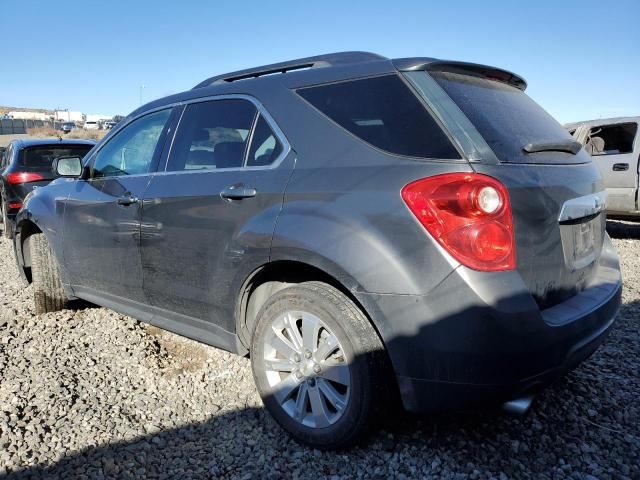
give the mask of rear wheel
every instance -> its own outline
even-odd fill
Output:
[[[374,413],[386,398],[387,384],[386,354],[378,335],[366,317],[349,298],[333,287],[320,282],[306,282],[277,292],[265,304],[259,313],[252,343],[251,356],[254,378],[259,392],[266,407],[280,425],[298,441],[317,448],[325,449],[345,447],[355,442],[368,428],[374,418]]]
[[[31,261],[31,266],[32,282],[34,290],[34,298],[36,314],[39,314],[61,310],[67,308],[68,300],[63,288],[58,269],[57,263],[52,253],[49,245],[44,235],[40,233],[29,236],[25,242],[25,248],[29,249]]]

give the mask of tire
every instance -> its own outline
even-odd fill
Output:
[[[7,214],[6,204],[2,201],[2,214],[3,232],[3,236],[8,239],[12,239],[12,226]]]
[[[319,449],[334,449],[347,447],[358,441],[371,425],[376,411],[386,403],[389,381],[387,355],[377,333],[361,310],[347,297],[335,288],[320,282],[306,282],[280,290],[269,298],[258,314],[255,330],[252,338],[251,359],[254,379],[265,406],[279,425],[298,442]]]
[[[40,314],[62,310],[67,308],[68,300],[62,285],[57,264],[49,245],[44,235],[40,233],[29,236],[25,242],[25,247],[30,250],[32,282],[34,290],[34,298],[36,314]]]

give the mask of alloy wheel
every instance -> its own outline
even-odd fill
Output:
[[[280,406],[291,418],[308,427],[315,428],[329,427],[341,418],[348,404],[351,387],[351,372],[343,348],[335,334],[316,315],[301,311],[289,311],[275,318],[264,339],[264,369],[272,394]]]

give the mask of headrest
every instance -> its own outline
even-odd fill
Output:
[[[203,129],[196,130],[194,131],[192,141],[195,142],[200,142],[209,141],[210,139],[210,135],[208,130],[203,128]]]
[[[245,144],[243,142],[220,142],[215,147],[215,152],[216,168],[230,168],[241,167],[242,165]]]

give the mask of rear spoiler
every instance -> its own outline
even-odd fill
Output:
[[[456,73],[490,79],[511,85],[523,91],[527,88],[527,82],[521,77],[511,72],[493,67],[484,65],[464,62],[441,60],[430,58],[403,58],[391,60],[398,71],[416,71],[423,70],[428,71]]]

